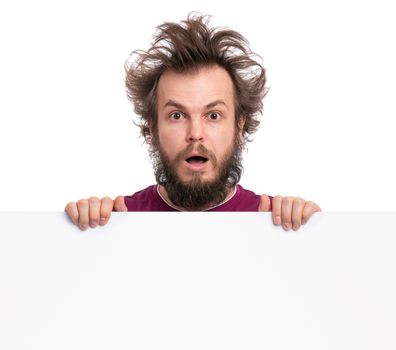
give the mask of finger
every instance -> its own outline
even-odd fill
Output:
[[[88,228],[89,220],[89,204],[87,199],[81,199],[77,203],[76,202],[79,215],[78,222],[79,225],[81,230],[84,230]]]
[[[73,223],[73,224],[78,225],[79,213],[75,202],[71,202],[67,204],[65,208],[65,212],[66,212]]]
[[[299,229],[301,225],[301,223],[305,202],[306,201],[301,198],[297,197],[293,199],[292,214],[292,227],[295,231]]]
[[[271,203],[270,198],[266,195],[261,195],[259,208],[258,211],[261,212],[268,212],[270,211]]]
[[[321,210],[321,209],[316,203],[309,201],[308,200],[305,204],[305,205],[302,216],[302,224],[304,225],[309,219],[312,215],[313,213],[322,211]]]
[[[127,212],[128,210],[127,205],[126,207],[125,201],[123,196],[117,196],[114,202],[114,208],[116,212]]]
[[[293,197],[285,197],[282,199],[281,210],[281,217],[283,228],[287,231],[291,229],[292,225],[291,226],[292,216],[291,218],[292,213]]]
[[[108,221],[110,218],[113,207],[113,201],[112,199],[108,197],[104,197],[101,201],[100,215],[100,219],[99,224],[101,225],[105,225]]]
[[[89,205],[89,223],[92,228],[96,227],[99,223],[100,217],[100,208],[101,204],[99,198],[95,197],[92,197],[88,199]]]
[[[272,218],[275,225],[280,225],[281,223],[281,210],[282,200],[282,196],[275,196],[272,201]]]

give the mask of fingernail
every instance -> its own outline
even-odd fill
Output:
[[[280,216],[276,216],[275,221],[275,223],[279,225],[280,223],[281,225],[281,220]]]
[[[293,230],[296,230],[294,231],[298,230],[299,226],[298,228],[298,225],[295,225],[293,226]]]
[[[96,222],[92,222],[90,225],[91,228],[95,228],[97,225],[97,223]]]
[[[290,229],[290,225],[287,223],[284,224],[284,229],[287,230],[289,230]]]
[[[87,225],[80,225],[80,229],[84,231],[85,230],[87,229]]]
[[[106,220],[104,219],[106,218],[100,218],[99,224],[102,225],[104,225]]]
[[[302,225],[303,225],[307,222],[305,220],[302,220]]]

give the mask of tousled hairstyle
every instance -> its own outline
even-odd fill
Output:
[[[133,103],[135,113],[140,117],[139,126],[143,137],[147,141],[151,138],[150,127],[153,131],[157,131],[157,120],[156,97],[158,81],[165,71],[173,71],[179,73],[196,72],[201,68],[206,66],[217,65],[225,69],[231,77],[234,86],[235,120],[238,129],[241,116],[246,118],[242,133],[244,140],[250,141],[249,136],[255,132],[259,126],[258,113],[262,114],[263,105],[262,100],[267,92],[265,70],[262,65],[253,59],[254,53],[250,50],[249,43],[239,32],[225,28],[208,28],[209,17],[191,12],[181,23],[166,22],[158,26],[153,38],[152,46],[148,51],[134,50],[125,64],[126,76],[125,81],[128,99]]]

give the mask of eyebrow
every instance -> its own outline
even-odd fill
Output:
[[[165,103],[164,107],[170,106],[175,107],[179,109],[187,109],[184,105],[180,103],[170,99]],[[227,107],[226,103],[222,100],[219,99],[212,102],[211,102],[204,107],[207,109],[212,108],[217,105],[221,104],[225,106],[227,109]]]

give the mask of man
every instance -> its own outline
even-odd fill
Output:
[[[104,225],[109,219],[112,211],[271,211],[275,225],[282,224],[285,230],[297,229],[308,220],[313,213],[321,210],[318,205],[300,198],[259,195],[245,189],[238,184],[242,173],[242,152],[250,135],[258,129],[257,115],[262,112],[262,101],[266,92],[265,68],[251,58],[252,54],[245,38],[235,31],[224,29],[209,29],[206,17],[190,15],[180,24],[166,22],[157,28],[152,47],[146,52],[134,51],[135,57],[126,66],[126,84],[128,96],[133,103],[136,114],[140,116],[141,133],[148,145],[154,168],[157,184],[126,197],[120,196],[113,200],[107,197],[100,200],[94,197],[67,204],[65,210],[73,222],[83,230],[89,226]]]

